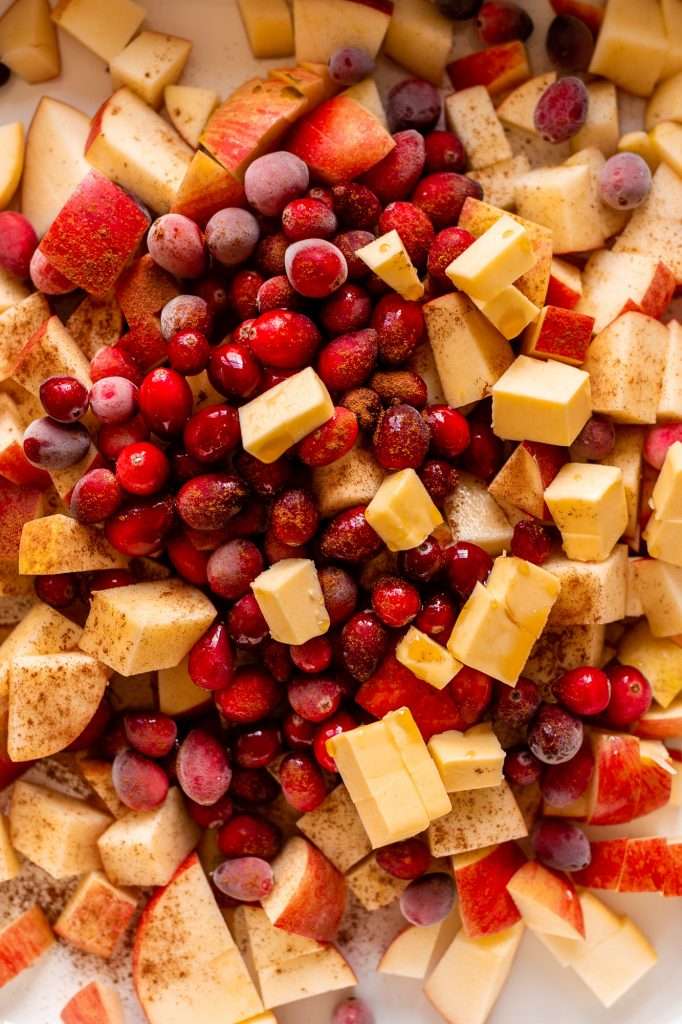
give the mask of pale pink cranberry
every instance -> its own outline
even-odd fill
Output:
[[[320,238],[313,237],[302,241],[294,242],[287,250],[285,257],[285,267],[287,276],[293,288],[300,294],[307,298],[322,299],[331,295],[347,280],[348,270],[345,258],[340,250],[330,242]]]
[[[23,439],[23,450],[26,457],[32,464],[46,470],[57,470],[69,468],[82,460],[87,453],[91,443],[89,434],[83,425],[79,423],[62,424],[46,416],[31,422],[24,432]]]
[[[590,841],[582,830],[573,822],[558,818],[546,818],[537,823],[532,833],[531,840],[537,859],[551,868],[561,871],[578,871],[588,866],[591,861],[591,850]]]
[[[260,858],[252,857],[246,857],[226,860],[212,873],[213,882],[220,892],[232,899],[247,903],[252,903],[266,898],[272,891],[274,887],[274,877],[272,869],[266,861]]]
[[[371,1010],[365,1001],[352,996],[339,1004],[334,1011],[332,1018],[332,1024],[375,1024],[375,1019]]]
[[[128,712],[124,717],[123,722],[127,738],[132,747],[139,753],[152,758],[162,758],[169,754],[174,747],[177,735],[177,727],[175,722],[167,715],[159,713],[135,712]]]
[[[542,794],[547,803],[554,807],[562,807],[572,803],[580,797],[586,790],[591,780],[594,769],[594,757],[589,741],[584,743],[572,759],[560,764],[549,765],[545,769],[541,783]]]
[[[556,705],[544,704],[540,708],[531,724],[528,734],[528,743],[531,750],[544,764],[560,764],[573,758],[582,745],[583,739],[583,723]]]
[[[343,697],[343,691],[340,685],[332,676],[301,676],[294,679],[288,686],[288,700],[293,710],[302,718],[309,722],[319,723],[325,720],[338,711]]]
[[[232,774],[228,756],[224,747],[211,733],[199,728],[190,731],[180,746],[175,763],[178,782],[184,793],[194,802],[203,806],[212,806],[227,792],[232,778]]]
[[[260,213],[269,217],[278,216],[290,200],[305,193],[309,183],[309,171],[304,161],[292,154],[284,151],[278,151],[258,158],[248,166],[244,180],[246,196],[250,204]]]
[[[149,811],[159,806],[165,800],[169,787],[168,777],[162,767],[155,762],[132,750],[123,749],[115,756],[112,767],[112,782],[119,798],[125,806],[134,811]]]
[[[253,542],[239,537],[219,547],[211,555],[208,561],[207,570],[208,583],[213,593],[228,600],[234,600],[247,593],[251,584],[264,568],[263,558],[259,549]]]
[[[90,396],[91,408],[95,415],[105,424],[121,424],[130,420],[137,411],[138,397],[138,389],[130,380],[119,376],[111,376],[100,379],[93,385]]]
[[[150,255],[159,266],[179,278],[196,278],[201,276],[206,268],[206,250],[204,236],[196,223],[187,217],[179,214],[169,213],[158,218],[152,225],[148,232],[147,243]]]
[[[226,208],[213,215],[207,223],[205,231],[207,245],[212,257],[224,266],[233,267],[245,262],[252,254],[259,240],[260,232],[258,221],[249,211],[238,208]]]
[[[455,897],[455,888],[453,879],[449,874],[437,873],[424,876],[410,883],[400,897],[400,909],[406,920],[411,924],[423,927],[431,925],[443,920],[451,913]]]
[[[199,331],[208,336],[211,330],[213,316],[205,299],[195,295],[184,294],[171,299],[164,307],[161,312],[161,331],[164,339],[168,341],[179,332],[190,330]]]

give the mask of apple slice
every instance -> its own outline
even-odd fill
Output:
[[[137,900],[133,894],[113,886],[102,872],[91,872],[85,876],[67,902],[55,924],[55,933],[76,949],[107,959],[111,957],[119,946],[135,912]]]
[[[91,788],[98,799],[101,803],[102,809],[117,819],[124,817],[130,811],[120,800],[113,785],[112,776],[112,765],[108,761],[86,758],[79,758],[76,766],[79,773]]]
[[[210,115],[218,104],[218,96],[213,90],[191,86],[172,84],[166,86],[164,92],[164,101],[166,109],[172,123],[184,141],[194,149],[198,148],[199,140]]]
[[[665,877],[663,885],[663,894],[667,897],[678,897],[682,896],[682,839],[677,837],[667,839],[667,864]]]
[[[9,204],[15,193],[20,181],[24,164],[25,145],[23,124],[16,122],[0,126],[0,209],[4,209]]]
[[[429,843],[432,855],[438,857],[467,852],[498,843],[525,837],[528,832],[525,822],[510,788],[505,780],[500,786],[450,794],[452,805],[452,812],[429,825]]]
[[[196,713],[210,704],[211,700],[206,690],[196,686],[189,676],[186,657],[175,668],[161,669],[157,675],[157,683],[159,710],[164,713],[174,717]]]
[[[347,95],[343,94],[328,100],[307,116],[295,127],[289,139],[287,148],[306,162],[315,174],[330,184],[358,178],[383,159],[395,146],[395,141],[378,119],[359,103]]]
[[[74,995],[64,1007],[60,1014],[63,1024],[125,1024],[123,1009],[117,990],[112,986],[99,981],[91,981]]]
[[[572,264],[558,258],[553,258],[551,262],[551,273],[546,298],[546,304],[567,309],[575,309],[583,294],[582,278],[580,269]]]
[[[66,323],[66,327],[76,343],[90,360],[101,348],[114,345],[123,331],[123,319],[119,305],[115,298],[111,295],[101,299],[90,296],[86,296],[69,317]]]
[[[595,317],[594,330],[598,334],[620,315],[631,309],[655,318],[661,317],[668,307],[675,289],[675,277],[664,263],[644,255],[603,251],[590,256],[582,275],[583,293],[576,307],[577,312]]]
[[[427,80],[438,86],[442,84],[446,62],[452,46],[453,36],[453,22],[445,17],[430,0],[399,0],[395,6],[386,36],[384,53],[414,75]]]
[[[567,876],[552,870],[535,861],[529,861],[517,871],[507,884],[507,889],[523,918],[524,922],[531,930],[568,939],[583,939],[585,932],[581,906],[574,886]]]
[[[133,953],[133,980],[136,992],[150,1024],[185,1024],[192,1020],[206,1024],[235,1024],[260,1012],[263,1005],[219,909],[196,854],[192,854],[178,869],[170,882],[153,897],[144,911],[136,932]]]
[[[298,827],[338,870],[345,873],[356,864],[371,853],[371,845],[358,814],[345,786],[340,785],[331,791],[319,807],[298,819]]]
[[[70,34],[104,61],[109,62],[125,47],[138,30],[145,17],[146,10],[132,0],[109,0],[106,17],[102,17],[102,11],[98,0],[60,0],[52,13],[53,20],[64,30]]]
[[[518,921],[521,915],[514,901],[508,892],[507,885],[527,860],[514,841],[501,844],[458,855],[453,858],[453,866],[463,930],[468,937],[473,938],[490,935],[510,927]]]
[[[49,923],[39,905],[34,905],[0,929],[0,989],[23,971],[32,966],[55,942]]]
[[[618,885],[618,891],[626,893],[660,892],[664,889],[668,868],[668,846],[665,838],[657,836],[632,838],[627,839],[623,869]]]
[[[540,932],[535,932],[536,936],[549,950],[563,967],[573,966],[589,955],[590,951],[601,943],[617,934],[622,920],[607,906],[591,893],[583,890],[579,895],[585,930],[585,939],[571,939],[561,938]]]
[[[583,949],[571,964],[578,975],[606,1008],[610,1007],[625,994],[650,970],[655,966],[657,959],[656,953],[646,937],[629,918],[623,917],[616,933],[596,945]]]
[[[654,637],[646,621],[641,621],[626,632],[618,647],[618,660],[623,664],[632,665],[640,670],[650,682],[654,698],[658,705],[667,708],[682,690],[682,648],[669,638]]]
[[[214,213],[226,207],[242,207],[246,205],[245,193],[241,182],[231,173],[205,152],[199,150],[194,156],[180,185],[172,207],[172,212],[179,213],[189,217],[204,226]]]
[[[447,65],[447,72],[453,87],[458,91],[477,86],[485,86],[491,96],[496,96],[528,80],[531,74],[525,45],[519,39],[488,47],[462,57]]]
[[[289,56],[294,50],[294,34],[291,11],[285,0],[238,0],[240,11],[252,53],[255,58],[272,58]]]
[[[595,825],[618,824],[630,821],[635,817],[639,800],[641,782],[640,773],[640,742],[635,736],[594,731],[590,737],[595,760],[595,766],[589,793],[588,822]]]
[[[373,77],[369,77],[352,86],[344,91],[344,95],[353,99],[359,103],[374,115],[385,128],[388,128],[387,118],[379,90],[376,81]]]
[[[163,97],[164,89],[176,83],[181,77],[190,54],[193,43],[186,39],[153,31],[146,30],[137,35],[127,46],[110,61],[110,70],[113,90],[126,86],[143,99],[148,104],[156,109],[160,107]]]
[[[388,29],[394,4],[387,0],[294,0],[293,11],[297,62],[312,61],[326,63],[336,50],[346,46],[359,47],[367,51],[372,58],[376,57]],[[270,54],[276,56],[285,54]]]
[[[578,871],[572,872],[572,878],[575,884],[586,887],[618,892],[625,863],[628,839],[624,838],[612,839],[592,840],[590,844],[591,850],[591,860],[589,865]]]
[[[644,739],[653,739],[662,740],[670,738],[682,738],[682,696],[675,698],[665,709],[655,704],[642,717],[635,726],[635,734]]]
[[[544,500],[544,492],[566,461],[565,449],[553,445],[524,441],[515,449],[489,485],[488,491],[501,505],[512,505],[528,516],[549,521],[550,516]]]
[[[271,893],[262,901],[263,907],[270,920],[276,927],[320,941],[329,941],[336,935],[346,905],[346,883],[344,878],[324,856],[308,841],[299,837],[291,838],[273,863],[275,884]]]
[[[396,936],[385,950],[377,968],[379,973],[421,980],[425,979],[453,941],[460,926],[458,910],[456,906],[449,916],[442,921],[430,926],[407,926]]]
[[[48,0],[15,0],[5,12],[0,20],[0,52],[3,62],[19,77],[32,84],[46,81],[59,76],[61,65],[56,32],[50,16],[50,6]]]
[[[5,380],[14,373],[22,353],[31,339],[41,326],[46,323],[51,313],[45,297],[42,293],[36,292],[6,310],[0,317],[0,380]]]
[[[17,560],[22,529],[25,523],[40,518],[44,513],[44,497],[42,491],[34,488],[19,487],[0,477],[0,507],[4,511],[0,520],[0,563],[7,562],[10,566]]]
[[[0,266],[0,314],[1,314],[26,298],[30,293],[28,288],[18,278]]]
[[[635,814],[637,818],[667,805],[670,801],[673,781],[676,772],[669,753],[665,747],[660,741],[650,740],[640,740],[640,762],[638,799]]]
[[[587,356],[588,348],[593,335],[594,321],[593,317],[574,310],[568,310],[546,304],[535,322],[529,325],[523,333],[522,353],[542,358],[549,358],[575,366],[582,366]]]

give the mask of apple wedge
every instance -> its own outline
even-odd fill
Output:
[[[117,819],[124,817],[129,810],[120,800],[113,785],[112,776],[112,766],[110,762],[102,760],[87,758],[79,758],[77,764],[77,771],[91,788],[101,808]]]
[[[417,77],[426,79],[439,87],[442,83],[446,62],[452,46],[453,36],[453,22],[445,17],[430,0],[398,0],[395,5],[386,36],[384,48],[386,55]]]
[[[109,0],[105,18],[98,0],[60,0],[52,12],[53,20],[63,29],[103,60],[109,62],[124,48],[137,31],[145,17],[145,9],[131,0]]]
[[[184,86],[175,84],[165,85],[164,94],[165,107],[171,122],[185,142],[194,149],[198,148],[200,136],[211,114],[218,103],[218,96],[213,90],[191,86]]]
[[[285,847],[272,864],[275,882],[272,893],[262,901],[263,908],[274,926],[319,941],[330,941],[337,933],[346,902],[346,882],[343,876],[311,843],[301,837],[294,837],[288,841]]]
[[[185,1024],[192,1020],[206,1024],[236,1024],[260,1012],[263,1005],[215,900],[196,854],[192,854],[178,869],[169,883],[154,896],[148,904],[137,927],[133,951],[133,980],[136,992],[150,1024]]]
[[[636,813],[640,789],[640,742],[635,736],[595,731],[590,736],[595,762],[589,797],[588,820],[590,824],[601,825],[625,823],[633,819]]]
[[[514,839],[522,838],[527,835],[527,827],[512,792],[504,780],[500,786],[449,794],[453,807],[449,814],[432,823],[429,827],[429,843],[432,855],[438,857],[462,853]]]
[[[334,52],[341,47],[349,46],[360,47],[368,52],[372,58],[376,57],[390,23],[394,4],[387,0],[293,0],[294,29],[297,61],[327,63]],[[285,54],[270,54],[276,56]]]
[[[298,821],[298,827],[304,834],[340,872],[346,872],[365,857],[371,853],[371,845],[358,814],[345,786],[339,785],[330,793],[318,808],[303,815]]]
[[[407,886],[407,882],[388,873],[377,862],[376,856],[373,852],[364,860],[354,866],[346,875],[348,888],[357,903],[370,913],[388,907],[398,899]]]
[[[475,938],[496,933],[510,927],[520,919],[521,915],[507,888],[508,884],[527,860],[519,847],[513,841],[499,844],[453,857],[453,866],[463,930],[468,937]]]
[[[534,122],[535,108],[539,99],[548,87],[555,82],[557,77],[556,72],[551,71],[530,79],[517,87],[504,98],[497,108],[497,116],[505,126],[515,128],[533,135],[537,134]]]
[[[110,295],[101,299],[87,295],[67,320],[66,327],[76,343],[88,358],[93,358],[100,348],[114,345],[121,335],[123,328],[123,320],[120,308],[115,298]]]
[[[181,182],[172,206],[172,211],[189,217],[204,226],[214,213],[227,207],[242,207],[246,205],[245,193],[240,181],[205,152],[199,150],[194,155]]]
[[[36,292],[6,310],[0,317],[0,380],[5,380],[13,374],[22,354],[32,337],[47,321],[50,316],[49,306],[43,294]]]
[[[286,57],[294,52],[294,31],[291,12],[286,0],[238,0],[240,12],[253,56],[257,58],[267,58]]]
[[[21,177],[24,164],[25,144],[23,124],[15,122],[0,126],[0,209],[7,207],[17,190]]]
[[[0,54],[4,63],[19,77],[32,85],[58,77],[61,65],[56,31],[50,16],[50,6],[48,0],[15,0],[5,12],[0,20]]]
[[[5,985],[35,963],[55,942],[48,920],[38,905],[34,905],[0,929],[0,989]]]
[[[119,946],[136,910],[137,899],[133,893],[114,887],[102,872],[95,871],[85,875],[67,902],[55,924],[55,933],[74,948],[107,959],[111,957]]]
[[[591,856],[590,864],[584,868],[572,873],[572,879],[576,885],[592,888],[618,892],[625,862],[628,839],[624,838],[611,839],[592,840],[590,844]]]
[[[61,1011],[61,1019],[64,1024],[125,1024],[123,1009],[117,990],[111,985],[98,981],[91,981],[73,996]]]
[[[0,315],[24,299],[30,294],[29,290],[24,283],[8,271],[0,267]]]
[[[440,960],[447,949],[451,945],[460,926],[459,914],[456,906],[449,916],[442,921],[430,926],[409,926],[403,929],[391,942],[385,950],[377,967],[378,973],[420,980],[425,979]]]
[[[575,309],[583,294],[582,278],[580,269],[572,264],[558,258],[553,258],[551,262],[551,273],[546,298],[546,304],[567,309]]]
[[[189,40],[168,34],[145,30],[138,35],[119,53],[109,62],[113,90],[125,86],[157,110],[161,105],[165,88],[174,85],[181,77],[191,52],[192,44]]]
[[[0,882],[5,882],[10,881],[17,877],[20,871],[20,862],[11,844],[8,822],[6,816],[0,815]]]
[[[682,697],[676,697],[665,709],[655,704],[642,717],[635,726],[636,735],[644,739],[664,740],[670,738],[682,738]]]
[[[288,140],[288,149],[307,163],[312,171],[326,182],[331,184],[360,177],[383,159],[395,146],[395,141],[378,119],[357,101],[343,94],[326,101],[297,124]]]
[[[569,939],[583,939],[585,932],[581,906],[574,886],[567,876],[552,870],[535,861],[528,861],[514,875],[507,884],[507,889],[527,926],[534,931]]]
[[[19,572],[24,575],[37,575],[70,572],[83,572],[126,567],[129,561],[113,548],[96,529],[82,525],[61,513],[25,523],[22,533],[19,555]]]

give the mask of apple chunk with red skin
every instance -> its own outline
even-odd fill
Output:
[[[113,886],[102,872],[96,871],[84,876],[77,888],[66,904],[55,925],[55,933],[72,946],[84,952],[110,959],[118,947],[135,912],[137,900],[132,893]]]
[[[664,888],[668,864],[668,848],[665,838],[657,837],[630,838],[627,842],[623,870],[617,890],[624,893],[658,892]]]
[[[453,858],[453,866],[459,901],[459,908],[463,929],[469,937],[474,938],[495,933],[509,927],[518,921],[521,915],[507,889],[507,884],[527,860],[515,842],[507,842],[498,845],[458,855]]]
[[[517,906],[526,925],[536,932],[571,939],[584,938],[585,931],[582,910],[575,887],[567,876],[548,868],[536,861],[529,861],[516,872],[506,887]]]
[[[328,100],[307,116],[296,126],[289,138],[287,148],[307,163],[314,175],[331,184],[357,179],[382,160],[395,146],[395,141],[376,117],[353,99],[346,96],[340,95]]]
[[[542,310],[537,320],[526,329],[523,338],[522,350],[525,354],[542,358],[549,358],[575,366],[581,366],[585,360],[593,332],[594,317],[555,306],[547,305]]]
[[[524,44],[516,39],[466,55],[447,65],[446,69],[453,87],[457,91],[479,85],[484,85],[492,96],[511,89],[530,78],[530,69]]]
[[[639,740],[632,735],[594,732],[591,737],[595,766],[589,795],[588,822],[595,825],[619,824],[631,821],[637,814],[641,782],[641,765]]]
[[[219,163],[203,151],[196,151],[177,192],[171,211],[189,217],[204,226],[215,213],[227,207],[243,207],[247,204],[242,183]]]
[[[117,991],[111,986],[96,980],[89,983],[73,996],[61,1011],[61,1019],[64,1024],[125,1024],[122,1005]]]
[[[435,734],[451,730],[461,731],[467,727],[459,710],[447,688],[439,691],[413,674],[410,670],[399,663],[391,653],[384,660],[377,670],[359,689],[355,699],[360,706],[377,718],[382,718],[389,712],[404,707],[409,708],[423,737],[427,741]]]
[[[149,217],[129,194],[98,172],[92,170],[75,190],[55,219],[40,243],[40,250],[53,266],[79,287],[100,298],[109,292],[138,247],[150,225]]]
[[[578,885],[586,887],[614,891],[618,891],[625,861],[628,840],[624,838],[591,841],[591,860],[588,866],[572,873],[573,881]]]
[[[670,801],[673,779],[676,774],[667,750],[660,742],[651,740],[643,740],[640,744],[640,762],[638,798],[634,817],[641,817],[667,805]]]
[[[488,488],[490,493],[498,502],[513,506],[529,516],[551,522],[551,516],[544,499],[544,492],[567,460],[566,450],[560,447],[539,442],[522,441],[500,469]]]
[[[582,281],[580,269],[572,264],[556,257],[551,260],[551,273],[546,298],[547,304],[570,310],[575,308],[583,293]]]
[[[43,495],[42,490],[22,488],[0,478],[0,508],[3,512],[0,516],[0,562],[15,562],[18,557],[22,529],[25,523],[41,517],[43,513]]]
[[[34,905],[4,927],[0,932],[0,989],[26,969],[30,967],[53,945],[55,940],[46,917],[38,905]]]
[[[663,740],[669,738],[682,738],[682,696],[672,701],[667,708],[654,707],[649,710],[637,723],[634,730],[637,736],[643,739]]]
[[[32,465],[27,459],[23,450],[23,435],[25,424],[12,397],[7,394],[0,394],[0,476],[21,488],[34,488],[44,491],[50,486],[50,477],[48,473]]]
[[[272,924],[281,929],[319,941],[331,941],[336,935],[345,909],[347,886],[344,876],[308,841],[299,837],[292,837],[272,864],[275,883],[272,892],[261,903]]]
[[[116,299],[129,326],[146,321],[149,317],[158,315],[165,305],[181,293],[175,279],[154,261],[148,253],[138,259],[124,271],[116,283],[115,292]]]

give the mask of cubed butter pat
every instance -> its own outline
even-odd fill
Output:
[[[409,468],[390,475],[384,480],[365,512],[367,521],[392,551],[406,550],[420,545],[443,520],[439,512],[414,469]]]
[[[506,339],[510,340],[516,337],[527,327],[536,320],[540,312],[539,308],[533,303],[515,286],[509,285],[493,298],[485,301],[473,299],[474,303],[480,311],[500,332]]]
[[[239,414],[243,448],[263,462],[272,463],[292,446],[332,417],[334,410],[333,402],[324,384],[312,368],[308,367],[260,395],[239,409]]]
[[[314,562],[308,559],[292,558],[278,561],[258,576],[251,585],[256,600],[274,639],[285,644],[300,645],[313,638],[328,632],[330,622]]]
[[[452,730],[434,736],[429,740],[428,748],[448,792],[454,792],[477,789],[501,785],[503,778],[504,751],[490,724],[485,722],[464,732]]]
[[[450,812],[451,804],[436,765],[418,728],[411,711],[405,707],[386,714],[383,720],[393,741],[399,750],[404,764],[425,806],[430,822]]]
[[[628,525],[628,511],[622,472],[618,467],[587,463],[567,463],[559,472],[544,493],[546,502],[554,520],[562,535],[563,547],[568,557],[578,561],[602,561],[608,557]]]
[[[675,442],[667,450],[664,462],[653,490],[651,498],[651,502],[656,516],[660,519],[682,521],[682,442]]]
[[[499,436],[508,440],[528,440],[563,446],[571,445],[592,413],[589,373],[553,360],[542,361],[520,355],[493,386],[493,430]]]
[[[477,584],[461,611],[448,641],[448,650],[456,659],[509,685],[515,685],[529,656],[536,637],[533,633],[518,625],[510,618],[503,603],[492,596],[482,584]]]
[[[406,300],[418,300],[424,295],[424,289],[400,236],[396,230],[392,230],[369,244],[357,250],[356,255],[382,280]]]
[[[486,583],[486,590],[492,597],[504,604],[507,614],[517,625],[538,635],[543,631],[552,608],[560,593],[560,583],[553,575],[537,565],[517,557],[497,557]]]
[[[472,297],[484,301],[492,300],[535,264],[536,258],[528,232],[519,222],[505,214],[477,239],[447,267],[446,273],[453,283]]]
[[[411,627],[396,647],[396,659],[416,676],[439,690],[445,688],[462,666],[445,648],[415,627]]]

